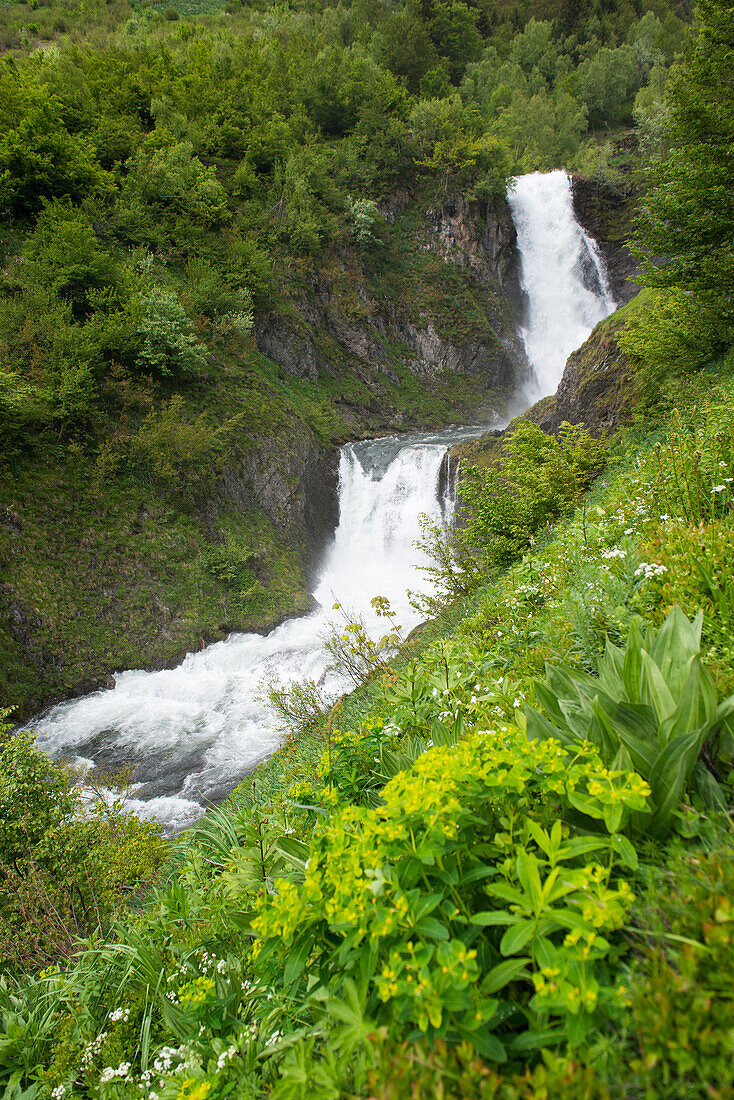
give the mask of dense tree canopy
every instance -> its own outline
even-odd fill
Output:
[[[734,6],[724,0],[699,0],[698,19],[683,60],[675,68],[667,97],[668,110],[666,128],[667,152],[650,167],[651,188],[645,203],[639,227],[647,261],[646,279],[651,286],[683,289],[694,294],[710,307],[712,303],[725,326],[734,325],[734,79]]]

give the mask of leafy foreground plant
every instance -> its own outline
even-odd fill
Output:
[[[676,605],[657,632],[649,628],[644,637],[635,623],[631,628],[624,651],[607,640],[605,656],[599,664],[599,678],[561,666],[546,665],[546,683],[535,681],[535,694],[550,718],[526,706],[527,733],[532,739],[555,738],[570,747],[590,742],[610,768],[635,769],[650,784],[650,809],[633,817],[633,826],[659,839],[669,833],[688,781],[694,774],[696,789],[711,808],[725,805],[720,785],[712,771],[721,759],[731,760],[732,738],[728,723],[734,712],[734,695],[718,704],[715,684],[701,662],[700,643],[703,614],[699,612],[692,624]],[[705,745],[709,744],[708,769],[698,759]],[[576,807],[585,813],[582,802]]]
[[[434,748],[421,755],[410,772],[397,775],[384,788],[384,805],[374,810],[349,805],[324,822],[290,877],[277,883],[278,895],[261,897],[252,927],[262,942],[254,946],[254,962],[265,981],[288,988],[292,1014],[311,1022],[310,1035],[326,1027],[328,1003],[354,999],[373,1029],[388,1026],[391,1039],[468,1040],[485,1057],[501,1063],[511,1054],[562,1041],[581,1042],[597,1009],[613,1011],[625,998],[615,985],[612,966],[616,951],[607,936],[622,925],[633,896],[628,883],[618,877],[619,864],[636,867],[635,851],[622,834],[629,812],[644,810],[647,786],[637,775],[607,771],[597,753],[586,745],[570,752],[557,742],[534,745],[514,726],[494,730],[478,730],[455,747]],[[558,820],[581,799],[604,825],[608,835],[581,835]],[[295,1033],[286,1044],[295,1047],[307,1041]]]

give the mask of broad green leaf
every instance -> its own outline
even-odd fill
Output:
[[[509,1045],[509,1049],[514,1053],[520,1053],[543,1048],[566,1041],[566,1030],[562,1027],[557,1027],[538,1030],[529,1030],[521,1033],[515,1037]]]
[[[588,740],[595,744],[599,745],[599,739],[594,737],[592,729],[593,713],[577,699],[560,699],[559,704],[567,726],[577,740]]]
[[[504,1063],[507,1059],[506,1049],[500,1040],[485,1027],[474,1031],[458,1026],[456,1030],[462,1038],[466,1040],[484,1057],[496,1063]]]
[[[434,746],[440,747],[451,746],[456,743],[451,730],[436,717],[431,724],[431,736]]]
[[[470,917],[470,924],[483,927],[507,925],[515,924],[518,919],[517,916],[505,910],[478,911]]]
[[[593,735],[591,740],[598,745],[601,757],[609,765],[619,749],[619,737],[613,720],[609,712],[602,704],[600,697],[596,696],[592,702],[593,723],[591,729]],[[616,705],[612,704],[611,710],[616,710]]]
[[[551,718],[556,724],[565,725],[565,720],[558,704],[558,698],[553,690],[546,684],[541,681],[535,680],[533,684],[535,698]]]
[[[616,699],[622,696],[623,687],[622,676],[624,660],[624,652],[607,638],[605,645],[605,654],[598,666],[599,682],[604,692],[611,697]]]
[[[563,843],[559,853],[559,859],[564,860],[573,859],[590,853],[601,848],[606,848],[609,841],[605,838],[583,837],[573,837]]]
[[[678,704],[675,710],[663,724],[662,733],[665,742],[687,733],[691,730],[709,726],[715,721],[717,712],[717,692],[712,679],[703,667],[699,656],[695,655],[690,661],[686,680],[681,690]]]
[[[575,1015],[568,1015],[566,1018],[567,1032],[570,1047],[575,1047],[581,1044],[588,1034],[592,1020],[592,1015],[582,1009]]]
[[[538,823],[530,818],[528,818],[526,825],[528,832],[532,838],[538,845],[545,855],[550,856],[552,849],[551,837]],[[554,830],[556,825],[561,825],[557,821],[554,826]]]
[[[622,673],[622,677],[627,699],[630,704],[637,705],[641,703],[642,673],[642,660],[641,653],[643,646],[643,639],[636,621],[634,621],[629,631],[626,643]]]
[[[530,976],[526,968],[527,964],[531,962],[528,956],[508,960],[495,966],[487,975],[482,984],[482,993],[489,994],[499,991],[511,982],[520,978],[529,979]]]
[[[650,651],[650,657],[658,668],[673,697],[677,700],[687,677],[689,659],[700,652],[700,633],[702,617],[697,616],[692,625],[678,605],[674,605],[663,624],[658,631]]]
[[[517,857],[517,874],[526,896],[530,898],[533,909],[537,915],[543,906],[543,893],[537,863],[533,856],[521,849]]]
[[[306,864],[309,858],[309,848],[306,844],[294,837],[286,835],[275,838],[274,845],[277,851],[292,864],[302,870],[306,870]]]
[[[563,727],[553,725],[545,716],[526,704],[524,709],[526,721],[526,730],[529,740],[542,740],[550,738],[555,739],[567,744],[575,743],[576,738]]]
[[[490,883],[485,888],[486,893],[490,896],[499,897],[504,901],[518,906],[526,910],[530,910],[529,898],[519,890],[505,882]]]
[[[420,919],[414,926],[415,931],[433,940],[440,941],[444,941],[449,939],[449,933],[445,926],[436,919],[429,916],[427,916]]]
[[[304,970],[308,957],[313,946],[313,940],[310,935],[300,937],[295,941],[289,952],[283,974],[283,981],[286,986],[293,984]]]
[[[608,804],[603,806],[603,818],[607,831],[611,834],[616,833],[620,826],[623,814],[623,806],[619,804]]]
[[[662,675],[660,670],[647,651],[642,650],[643,682],[642,695],[643,701],[651,704],[658,718],[660,724],[675,711],[676,703]]]
[[[638,857],[635,849],[629,839],[623,835],[619,835],[614,838],[614,850],[618,852],[625,866],[634,871],[638,866]]]
[[[474,883],[483,879],[496,875],[498,869],[493,865],[486,865],[482,866],[473,867],[461,876],[460,883],[462,886]]]
[[[603,811],[596,799],[589,795],[576,791],[568,791],[568,798],[571,805],[582,813],[594,819],[599,820],[603,819]]]
[[[681,800],[687,778],[697,759],[706,733],[704,728],[676,738],[668,743],[661,751],[649,779],[655,809],[648,828],[651,835],[660,838],[664,837],[671,827],[674,815]]]
[[[442,900],[444,896],[442,893],[435,892],[419,898],[413,908],[413,916],[415,920],[419,920],[431,913]]]
[[[521,920],[512,927],[508,928],[504,934],[500,943],[500,953],[505,956],[515,954],[524,948],[534,935],[536,927],[534,920]]]
[[[691,784],[708,810],[715,811],[727,810],[727,801],[722,788],[708,768],[699,760],[696,764],[691,774]]]

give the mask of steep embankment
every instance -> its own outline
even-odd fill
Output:
[[[404,191],[383,202],[384,229],[379,247],[366,252],[336,248],[317,266],[290,269],[271,308],[257,315],[251,340],[225,335],[210,341],[209,373],[180,396],[164,390],[130,392],[123,377],[110,382],[110,407],[116,411],[103,443],[86,448],[74,443],[20,458],[0,491],[0,639],[5,654],[0,675],[3,700],[24,716],[52,701],[107,685],[113,672],[130,667],[162,667],[176,663],[184,654],[234,630],[263,629],[308,607],[307,584],[336,519],[337,445],[347,439],[472,419],[505,402],[522,376],[525,363],[516,333],[521,301],[513,224],[505,200],[471,204],[461,197],[437,204]]]

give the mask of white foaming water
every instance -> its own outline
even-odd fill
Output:
[[[387,597],[406,633],[420,618],[408,602],[407,589],[425,589],[419,552],[413,546],[420,533],[419,513],[440,519],[439,474],[448,444],[480,433],[476,428],[447,433],[406,438],[393,437],[345,446],[340,457],[340,521],[314,594],[321,607],[311,615],[289,620],[266,635],[235,634],[203,651],[189,654],[178,668],[156,672],[130,671],[117,675],[115,687],[55,707],[33,725],[45,732],[40,744],[53,755],[112,767],[133,766],[138,782],[129,807],[142,816],[154,817],[170,828],[184,828],[200,817],[205,806],[222,798],[280,743],[273,715],[262,697],[264,681],[312,678],[337,694],[350,686],[328,671],[322,635],[337,615],[332,606],[337,600],[347,610],[362,616],[374,636],[385,633],[385,622],[373,613],[369,600],[378,595]]]
[[[577,222],[573,210],[570,180],[564,169],[544,174],[535,173],[518,178],[508,197],[518,235],[522,284],[528,299],[527,323],[521,332],[534,377],[527,389],[527,400],[531,403],[556,391],[568,356],[586,340],[596,324],[615,309],[603,262],[593,241]]]

